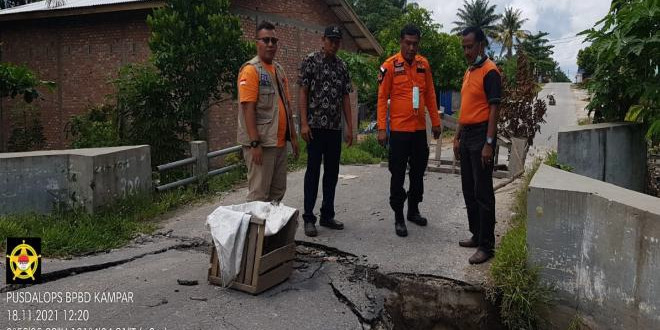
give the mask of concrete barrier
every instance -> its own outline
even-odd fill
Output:
[[[641,124],[633,123],[607,123],[570,127],[558,132],[558,162],[573,167],[573,172],[643,193],[646,188],[646,164],[647,146],[644,135],[644,130]]]
[[[560,305],[567,306],[587,318],[598,329],[660,329],[660,199],[583,176],[542,165],[529,185],[528,205],[527,243],[530,265],[540,266],[541,281],[556,287]],[[551,321],[556,323],[551,328],[570,321],[570,317],[559,317],[555,314]]]
[[[120,198],[139,193],[152,192],[150,146],[130,146],[125,147],[97,148],[31,152],[13,153],[0,153],[0,214],[35,212],[40,213],[49,213],[55,208],[69,208],[80,207],[91,212]]]

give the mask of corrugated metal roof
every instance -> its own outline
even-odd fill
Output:
[[[62,10],[69,9],[100,6],[118,4],[126,3],[147,2],[154,0],[66,0],[64,4],[56,7],[47,7],[46,1],[42,1],[6,9],[0,10],[0,15],[14,14],[31,12],[50,11]]]
[[[347,31],[355,40],[360,49],[369,53],[378,55],[382,54],[384,50],[359,18],[350,5],[344,0],[324,0],[325,2],[340,20],[342,24]]]

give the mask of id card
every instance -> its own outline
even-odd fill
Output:
[[[419,108],[419,88],[418,86],[414,86],[412,90],[412,95],[413,109],[418,110]]]

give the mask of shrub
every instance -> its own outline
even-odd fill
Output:
[[[73,116],[69,122],[66,129],[67,133],[72,138],[71,143],[71,148],[82,148],[105,147],[117,146],[121,144],[117,123],[117,111],[112,105],[102,104],[90,107],[87,112],[81,115]]]

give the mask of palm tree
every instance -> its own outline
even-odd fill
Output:
[[[512,49],[515,41],[516,44],[520,44],[522,39],[525,39],[530,33],[524,30],[521,30],[522,24],[528,20],[527,18],[521,18],[522,12],[518,9],[514,9],[513,7],[504,8],[505,10],[500,23],[496,29],[496,36],[495,38],[502,46],[500,53],[500,58],[504,50],[506,47],[507,53],[506,58],[512,58]]]
[[[494,37],[494,32],[496,28],[496,22],[500,19],[500,15],[495,14],[496,5],[490,5],[489,0],[471,0],[470,2],[464,0],[463,8],[459,9],[457,15],[460,20],[452,23],[457,26],[451,30],[458,33],[468,27],[480,27],[488,37]]]

